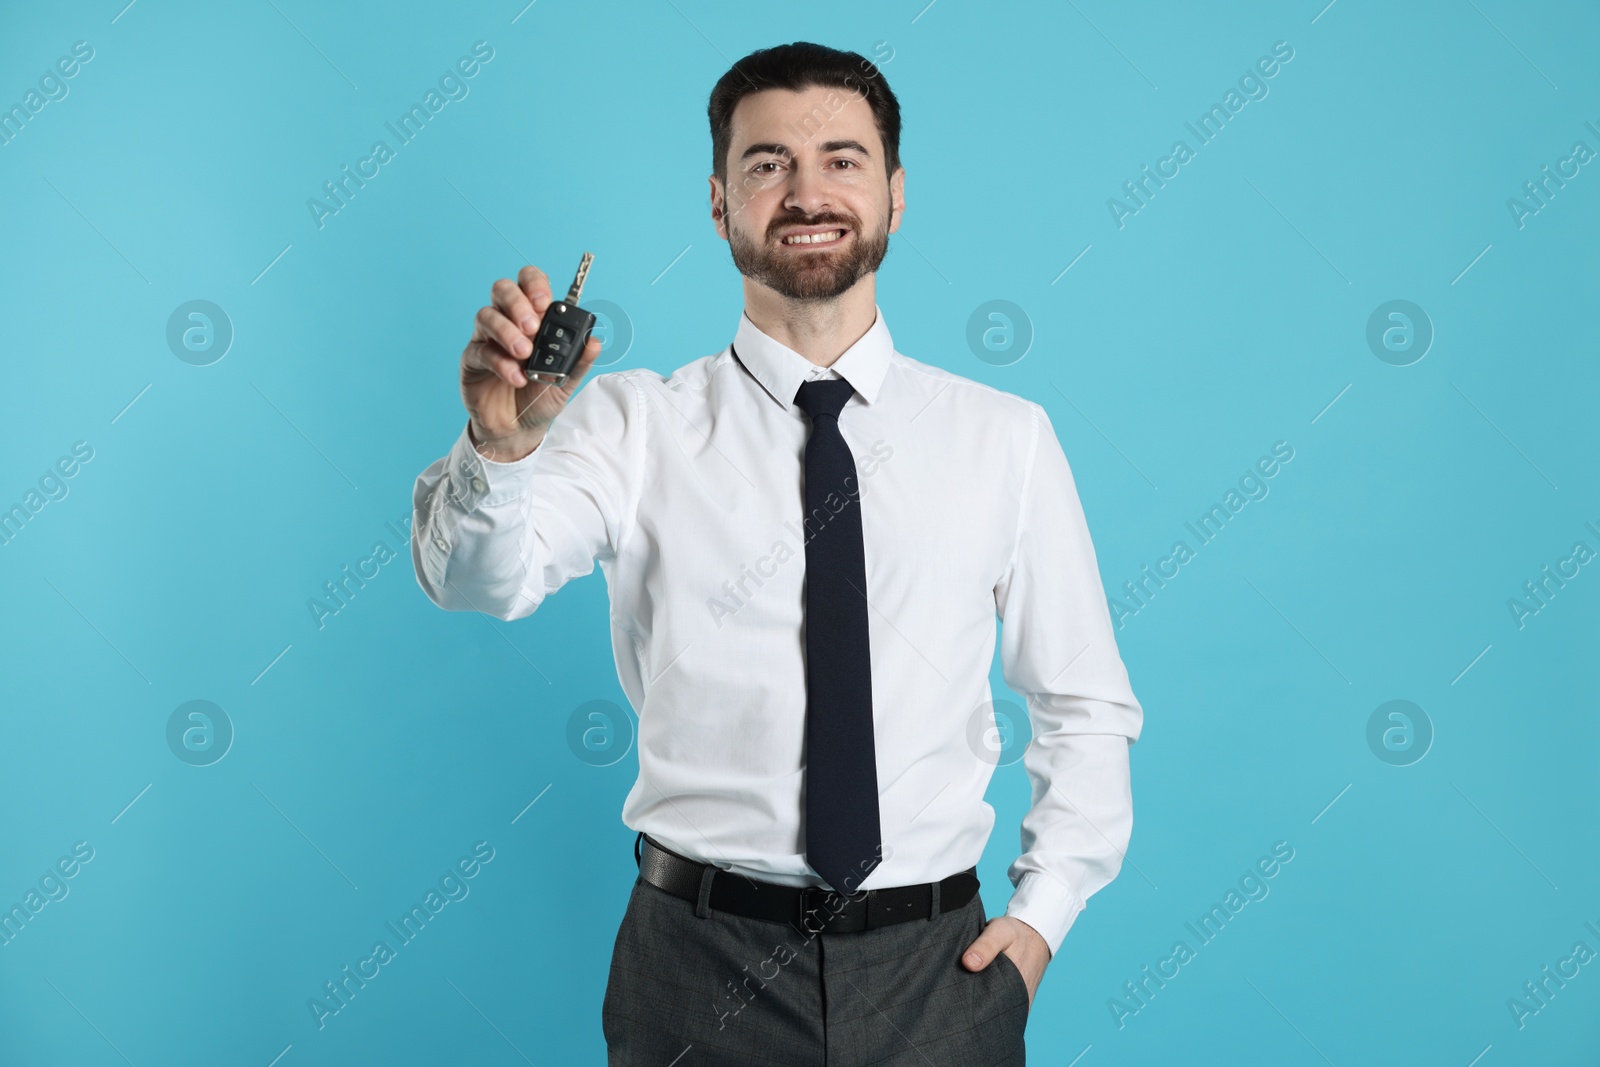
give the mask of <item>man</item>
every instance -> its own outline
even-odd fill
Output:
[[[417,480],[414,556],[420,584],[439,606],[517,619],[599,561],[607,579],[618,677],[638,717],[639,776],[623,807],[641,866],[614,948],[602,1019],[612,1064],[1022,1064],[1025,1020],[1044,970],[1087,898],[1116,876],[1131,830],[1128,751],[1143,721],[1117,649],[1088,531],[1069,467],[1042,407],[896,353],[875,296],[875,273],[905,212],[898,104],[879,70],[859,55],[800,42],[754,53],[733,66],[711,93],[711,217],[743,277],[745,306],[731,346],[665,376],[641,369],[599,375],[578,391],[601,346],[592,339],[564,388],[531,384],[520,368],[552,294],[546,273],[530,266],[495,285],[460,361],[468,423],[456,445]],[[973,870],[994,822],[983,796],[996,762],[989,686],[999,612],[1004,680],[1027,699],[1034,735],[1023,759],[1033,787],[1006,915],[986,922]]]

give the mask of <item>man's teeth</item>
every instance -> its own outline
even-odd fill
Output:
[[[784,238],[782,243],[789,244],[814,243],[830,241],[842,237],[844,230],[833,230],[821,233],[793,235]]]

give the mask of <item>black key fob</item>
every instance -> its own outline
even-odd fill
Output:
[[[596,322],[595,315],[576,306],[593,256],[585,252],[576,277],[565,301],[555,301],[547,307],[533,341],[533,350],[523,368],[530,380],[553,385],[563,385],[582,354]]]

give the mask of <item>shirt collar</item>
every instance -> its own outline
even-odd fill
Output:
[[[773,339],[758,328],[747,315],[742,312],[734,343],[737,358],[774,399],[787,409],[793,406],[796,393],[816,365],[792,349]],[[830,368],[848,381],[865,402],[873,403],[885,376],[893,351],[893,343],[880,308],[875,306],[876,318],[869,330],[832,364]]]

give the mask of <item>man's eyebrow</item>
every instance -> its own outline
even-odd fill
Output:
[[[786,145],[779,143],[766,142],[751,144],[742,154],[741,159],[745,159],[755,155],[774,154],[784,156],[792,155]]]
[[[785,144],[774,142],[761,142],[750,145],[742,154],[741,160],[758,155],[772,154],[787,157],[793,156],[791,151]],[[819,146],[819,151],[825,153],[844,150],[855,151],[866,157],[871,159],[871,152],[858,141],[847,139],[826,141]]]
[[[821,144],[818,150],[824,153],[843,150],[853,150],[871,159],[871,153],[865,146],[854,140],[832,140]]]

